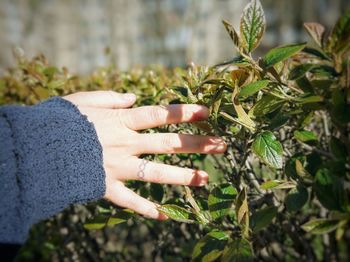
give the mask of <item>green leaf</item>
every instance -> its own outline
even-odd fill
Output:
[[[253,117],[262,117],[269,113],[270,113],[276,110],[281,107],[284,103],[284,101],[271,95],[264,95],[250,110],[248,114],[249,116]]]
[[[84,224],[84,228],[90,230],[92,230],[101,229],[105,227],[108,221],[109,217],[110,216],[103,215],[99,215],[93,218],[94,219],[89,220]]]
[[[162,185],[160,184],[152,183],[150,186],[150,194],[152,198],[158,202],[161,202],[163,198],[164,194],[164,189]]]
[[[294,55],[303,49],[306,45],[305,43],[301,43],[303,44],[299,44],[287,45],[283,46],[272,49],[267,53],[263,59],[263,63],[266,68],[270,67],[280,62],[285,60]]]
[[[118,224],[126,222],[129,219],[133,216],[134,212],[130,210],[126,209],[122,210],[120,210],[114,215],[109,217],[107,224],[108,226],[112,226]]]
[[[253,51],[259,44],[264,33],[266,25],[266,21],[263,9],[261,4],[259,0],[251,0],[249,4],[244,8],[240,23],[240,36],[242,40],[242,43],[244,47],[246,52],[249,53]]]
[[[250,226],[253,231],[256,232],[264,228],[270,224],[275,216],[277,215],[277,212],[278,208],[274,206],[270,206],[272,207],[267,207],[259,210],[253,213],[250,219]]]
[[[223,262],[228,262],[226,261],[235,262],[249,262],[254,260],[254,256],[252,247],[250,242],[244,238],[235,238],[225,247],[221,260]]]
[[[309,47],[305,47],[302,51],[304,53],[309,54],[322,60],[330,60],[330,59],[322,50]]]
[[[293,212],[300,210],[306,203],[308,199],[308,192],[306,188],[300,185],[290,191],[289,192],[285,200],[286,207],[288,211]]]
[[[276,138],[272,132],[268,131],[265,131],[257,135],[253,142],[252,147],[252,151],[264,162],[268,165],[274,168],[282,168],[283,162],[282,156],[283,152],[283,148],[281,144]]]
[[[222,217],[228,214],[231,208],[237,194],[237,192],[235,188],[231,185],[227,183],[220,185],[216,187],[211,191],[209,196],[208,199],[209,210],[211,215],[214,220]]]
[[[313,64],[299,64],[292,69],[289,74],[289,80],[296,80],[302,77],[308,72],[316,65]]]
[[[268,128],[266,129],[273,130],[277,130],[279,129],[289,121],[291,117],[288,113],[282,112],[281,112],[277,114],[270,119]]]
[[[312,95],[306,95],[308,96],[299,97],[297,100],[298,102],[302,104],[315,103],[322,102],[323,100],[324,99],[320,96]]]
[[[260,185],[260,188],[265,190],[272,189],[288,189],[293,188],[297,185],[295,183],[291,181],[279,180],[268,180]]]
[[[268,80],[259,80],[241,87],[241,89],[238,96],[239,99],[244,99],[256,93],[267,86],[269,82]]]
[[[313,75],[314,78],[317,78],[330,79],[334,78],[339,75],[335,69],[334,68],[334,67],[327,65],[316,65],[318,66],[314,66],[310,71]]]
[[[118,210],[116,214],[112,216],[108,215],[99,215],[89,220],[84,224],[84,228],[90,230],[102,229],[103,228],[107,226],[113,226],[125,222],[132,217],[133,213],[133,211],[126,209],[122,210]]]
[[[314,234],[323,234],[328,233],[335,230],[338,226],[340,222],[338,221],[340,220],[324,219],[313,219],[306,223],[301,226],[305,231],[310,232]]]
[[[330,141],[330,149],[333,155],[337,158],[341,159],[345,159],[347,156],[347,151],[346,147],[343,142],[339,139],[333,136]]]
[[[229,238],[226,232],[219,231],[215,230],[213,230],[203,237],[195,246],[192,253],[192,261],[208,262],[213,261],[220,257],[226,245]]]
[[[193,215],[190,211],[182,207],[172,204],[167,204],[157,207],[158,210],[166,215],[170,218],[176,221],[181,222],[189,223],[193,223],[196,222],[192,219]]]
[[[333,175],[328,169],[324,168],[317,171],[315,178],[314,186],[314,190],[318,199],[322,205],[326,208],[330,210],[336,210],[343,211],[346,198],[342,180],[338,176]]]
[[[315,133],[311,132],[313,131],[299,130],[295,130],[294,132],[294,136],[298,141],[302,142],[317,141],[318,139],[318,138]]]
[[[267,181],[261,184],[260,187],[260,188],[265,190],[274,188],[281,184],[282,183],[284,182],[277,180],[270,180],[268,181]]]

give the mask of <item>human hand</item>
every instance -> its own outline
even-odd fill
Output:
[[[195,105],[145,106],[134,108],[130,108],[134,103],[137,97],[133,94],[123,94],[110,91],[77,92],[63,98],[76,105],[82,114],[87,116],[88,120],[93,123],[103,150],[103,163],[106,175],[106,189],[105,198],[119,206],[124,207],[151,218],[158,219],[166,219],[165,215],[158,212],[156,204],[140,196],[125,186],[123,182],[127,180],[141,180],[149,182],[180,185],[203,186],[208,182],[208,174],[204,171],[178,167],[164,164],[146,161],[138,157],[142,154],[200,153],[223,153],[226,149],[226,144],[221,138],[217,137],[169,133],[140,134],[136,131],[168,124],[205,120],[208,116],[208,110],[205,106]]]

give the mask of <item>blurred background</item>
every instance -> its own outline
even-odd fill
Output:
[[[238,28],[240,15],[248,0],[0,0],[0,69],[15,63],[11,51],[13,46],[21,46],[28,57],[42,52],[53,65],[64,66],[77,73],[88,73],[97,67],[112,63],[124,70],[136,65],[161,64],[168,67],[184,66],[191,62],[211,65],[227,60],[233,56],[233,46],[221,22],[222,18],[229,20]],[[260,51],[282,43],[299,42],[308,39],[302,27],[303,22],[319,22],[329,27],[334,24],[337,18],[342,12],[350,7],[350,0],[261,0],[267,19],[267,30]]]

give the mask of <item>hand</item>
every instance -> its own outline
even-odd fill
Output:
[[[106,175],[106,189],[105,198],[119,206],[131,209],[145,216],[156,219],[166,219],[166,216],[158,212],[156,204],[138,195],[124,185],[123,181],[130,180],[143,180],[149,182],[181,185],[202,186],[208,182],[208,174],[203,171],[146,161],[137,157],[143,154],[197,153],[223,153],[226,149],[226,145],[222,139],[217,137],[169,133],[140,134],[136,131],[168,124],[205,120],[208,116],[208,110],[205,106],[195,105],[145,106],[134,108],[128,108],[134,104],[137,97],[133,94],[123,94],[110,91],[96,91],[92,92],[82,92],[69,95],[63,98],[76,105],[82,114],[87,116],[88,120],[94,124],[97,135],[103,149],[103,162]]]

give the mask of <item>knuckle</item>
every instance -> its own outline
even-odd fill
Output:
[[[205,140],[198,137],[196,138],[194,138],[193,141],[193,145],[195,150],[202,150],[204,149],[206,145],[206,141]]]
[[[164,113],[164,109],[158,106],[153,106],[155,107],[151,107],[149,113],[149,117],[152,122],[156,122],[157,123],[164,118],[165,114]]]
[[[193,111],[187,108],[183,110],[183,119],[187,120],[192,119],[193,115]]]
[[[132,129],[133,125],[133,119],[130,113],[127,112],[123,109],[117,109],[119,110],[115,110],[115,118],[120,120],[118,122],[122,125],[120,126],[124,126],[130,129]]]
[[[171,153],[175,151],[176,145],[175,141],[174,136],[170,135],[164,135],[162,139],[161,138],[161,143],[162,149],[167,153]]]
[[[152,176],[153,179],[152,179],[154,183],[162,183],[166,180],[164,180],[166,175],[164,171],[162,170],[164,169],[156,168],[151,168],[153,169],[149,172],[151,172]]]
[[[118,126],[127,126],[127,127],[131,124],[131,120],[129,114],[125,114],[127,113],[122,109],[118,109],[116,110],[112,110],[113,118],[112,116],[114,123]]]

